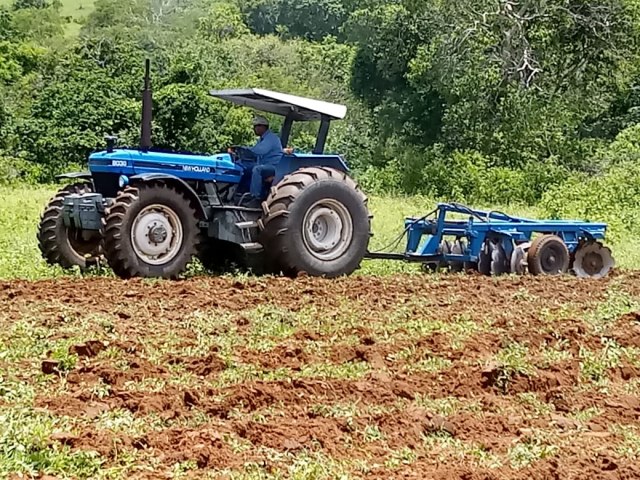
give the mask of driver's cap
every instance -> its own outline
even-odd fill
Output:
[[[253,120],[253,126],[258,126],[260,125],[269,127],[269,121],[264,117],[260,116],[256,116]]]

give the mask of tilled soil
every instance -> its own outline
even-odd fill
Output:
[[[7,348],[18,348],[26,324],[39,333],[50,348],[38,355],[2,362],[7,375],[36,389],[32,407],[68,421],[69,429],[51,435],[52,448],[66,444],[72,451],[93,450],[103,456],[105,469],[121,466],[124,478],[170,478],[177,464],[187,462],[186,475],[191,478],[243,473],[247,479],[297,475],[301,478],[345,478],[542,479],[640,478],[640,310],[640,273],[623,273],[602,281],[533,277],[494,279],[477,276],[440,276],[353,277],[339,280],[262,278],[255,279],[197,278],[179,282],[98,279],[0,282],[0,326],[8,333]],[[302,458],[322,466],[305,476],[297,470]],[[137,460],[122,468],[123,455]],[[13,402],[0,399],[7,409]]]

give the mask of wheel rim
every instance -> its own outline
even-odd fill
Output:
[[[308,211],[303,220],[303,238],[305,246],[313,256],[324,261],[330,261],[339,258],[349,247],[353,238],[353,221],[346,207],[340,202],[334,199],[325,199],[314,204]]]
[[[544,272],[550,274],[564,273],[564,255],[562,249],[555,245],[549,245],[540,252],[540,264]]]
[[[170,208],[165,205],[156,205],[145,207],[135,218],[131,232],[131,242],[136,255],[150,265],[160,265],[168,263],[176,257],[183,243],[183,232],[182,225],[177,214]]]

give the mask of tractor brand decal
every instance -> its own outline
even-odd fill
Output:
[[[211,167],[200,166],[186,165],[182,167],[183,171],[189,172],[202,173],[211,173]]]
[[[113,160],[110,164],[114,167],[127,167],[127,161],[123,160]]]

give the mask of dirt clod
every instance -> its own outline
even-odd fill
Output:
[[[82,344],[74,345],[69,348],[69,353],[77,355],[81,357],[92,357],[96,356],[106,348],[106,346],[102,341],[88,341]]]
[[[49,375],[52,374],[56,374],[58,373],[58,369],[60,365],[60,362],[55,360],[44,360],[41,365],[41,371],[45,374]]]
[[[57,442],[64,445],[73,446],[78,441],[79,437],[70,433],[66,432],[60,432],[50,435],[50,441]]]

